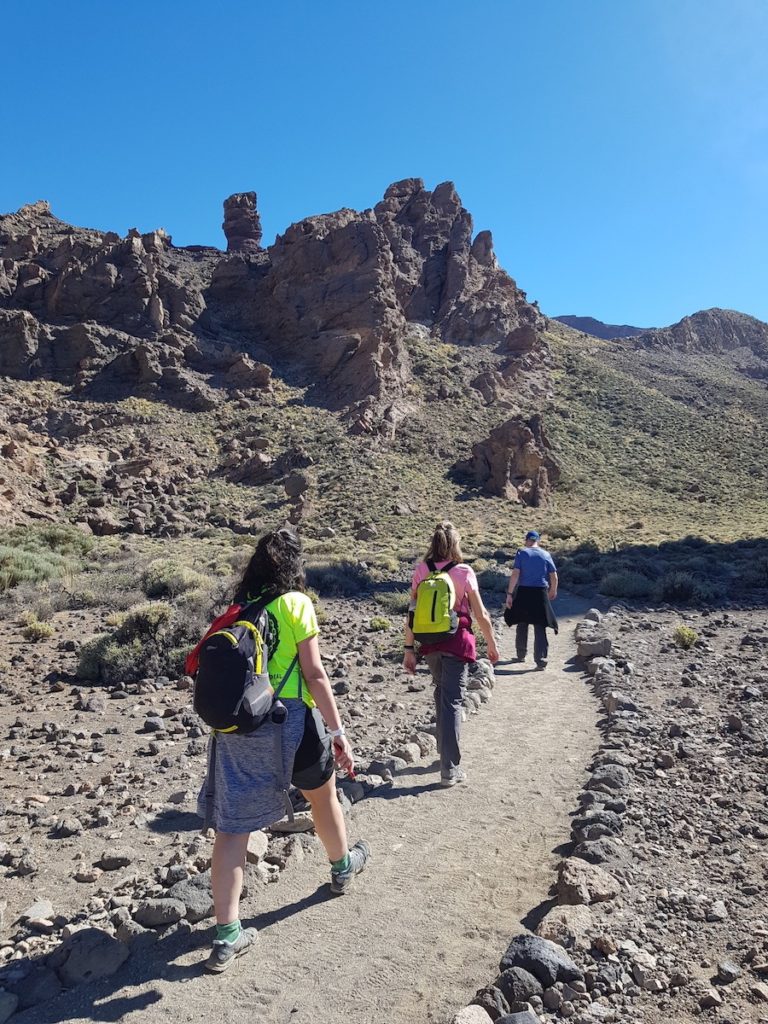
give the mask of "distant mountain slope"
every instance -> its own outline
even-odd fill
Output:
[[[618,325],[608,324],[591,317],[583,317],[572,315],[554,317],[554,319],[576,330],[599,338],[606,339],[633,337],[643,333],[648,329],[624,325]]]
[[[635,337],[634,345],[639,348],[666,349],[694,353],[720,354],[733,352],[740,349],[749,351],[761,359],[768,359],[768,324],[746,314],[731,310],[712,308],[695,313],[668,327],[643,331]]]

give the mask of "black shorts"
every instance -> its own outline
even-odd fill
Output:
[[[303,736],[295,755],[291,782],[300,790],[309,791],[320,788],[334,776],[335,765],[331,738],[326,729],[319,711],[306,707],[305,724]]]

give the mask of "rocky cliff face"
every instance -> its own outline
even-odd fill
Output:
[[[411,323],[425,324],[436,339],[463,345],[491,347],[510,361],[544,348],[539,334],[545,319],[497,264],[489,231],[473,236],[472,220],[450,182],[429,191],[419,178],[393,184],[373,211],[344,210],[295,223],[267,249],[261,249],[261,227],[254,191],[232,195],[223,205],[228,254],[204,247],[176,248],[164,232],[117,234],[71,227],[53,216],[47,203],[38,202],[0,219],[0,372],[16,378],[51,377],[106,397],[111,387],[141,394],[159,393],[192,408],[211,408],[232,388],[242,391],[266,386],[264,369],[249,372],[244,357],[279,370],[310,389],[310,399],[344,411],[358,430],[390,429],[411,373],[406,342]]]
[[[672,350],[692,354],[750,353],[759,359],[768,360],[768,324],[737,311],[714,308],[695,313],[668,327],[643,332],[634,339],[634,345],[639,348],[655,348]]]

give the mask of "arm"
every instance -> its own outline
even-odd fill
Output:
[[[298,643],[297,647],[301,671],[307,686],[329,730],[334,731],[342,728],[340,716],[327,674],[322,663],[317,634]],[[354,761],[350,744],[345,735],[333,738],[333,746],[336,763],[342,769],[351,773],[354,768]]]
[[[416,669],[416,656],[414,646],[415,639],[410,626],[410,614],[408,611],[405,616],[404,627],[404,651],[403,668],[406,673],[414,676]],[[415,601],[416,595],[414,589],[411,589],[409,600],[411,604]]]
[[[512,594],[518,583],[520,575],[520,570],[517,568],[513,568],[507,588],[506,607],[511,607],[513,599]]]
[[[550,600],[554,600],[557,596],[559,580],[558,573],[555,570],[548,575],[549,585],[548,596]]]
[[[483,636],[486,641],[488,652],[488,657],[492,664],[498,663],[499,657],[499,653],[496,644],[491,620],[489,615],[478,592],[472,590],[467,592],[467,595],[471,610]]]

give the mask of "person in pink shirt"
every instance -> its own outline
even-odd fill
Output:
[[[474,570],[463,561],[459,531],[448,521],[437,525],[425,558],[414,569],[411,587],[411,604],[415,603],[417,587],[432,571],[427,563],[439,570],[452,563],[449,573],[456,592],[455,610],[458,616],[458,627],[454,635],[435,643],[421,644],[420,654],[424,656],[433,677],[438,746],[442,786],[449,787],[466,780],[466,772],[460,766],[461,755],[459,745],[464,692],[468,681],[469,665],[476,660],[476,640],[472,627],[473,615],[487,644],[489,660],[494,664],[499,660],[491,619],[483,603]],[[408,674],[415,674],[417,659],[409,615],[405,618],[405,647],[403,667]]]

